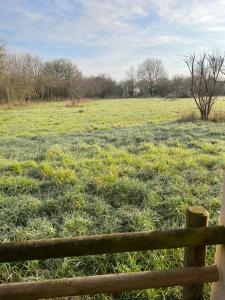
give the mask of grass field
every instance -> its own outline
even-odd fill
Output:
[[[178,122],[182,112],[195,108],[192,100],[177,100],[147,99],[145,100],[106,100],[87,103],[80,107],[67,107],[65,102],[33,105],[17,109],[0,109],[0,223],[1,241],[34,239],[91,234],[184,227],[186,208],[190,205],[202,205],[210,211],[210,224],[217,224],[222,186],[223,171],[225,166],[225,123],[218,124],[210,122]],[[0,282],[36,280],[46,278],[57,278],[96,274],[169,268],[182,266],[183,249],[137,253],[77,258],[72,258],[5,264],[0,264]],[[120,299],[180,299],[180,288],[172,288],[137,292],[122,295]],[[222,98],[217,104],[216,109],[225,110],[225,102]],[[208,254],[208,263],[212,262],[214,249],[210,248]],[[110,299],[103,294],[94,299]],[[209,299],[207,287],[204,299]]]

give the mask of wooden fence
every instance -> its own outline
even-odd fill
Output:
[[[0,300],[22,300],[45,299],[57,297],[63,297],[87,295],[92,295],[100,293],[105,293],[118,294],[124,291],[139,290],[143,289],[178,286],[183,286],[182,300],[203,300],[203,283],[213,283],[211,295],[211,300],[225,300],[225,294],[225,196],[223,196],[221,211],[220,226],[211,227],[207,227],[208,219],[208,213],[203,207],[191,207],[187,210],[186,221],[186,228],[174,230],[145,232],[108,234],[102,235],[68,238],[64,238],[34,241],[12,242],[0,243],[0,262],[9,262],[25,260],[56,258],[72,256],[78,256],[137,251],[185,247],[184,264],[184,268],[169,270],[126,273],[102,275],[30,282],[18,283],[8,283],[0,285]],[[216,251],[215,264],[210,266],[205,266],[205,254],[207,245],[218,245]]]

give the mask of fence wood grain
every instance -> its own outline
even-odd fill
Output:
[[[126,291],[135,290],[173,286],[197,283],[204,283],[217,281],[219,276],[217,268],[214,264],[213,266],[203,267],[195,267],[162,271],[139,272],[103,275],[94,276],[80,277],[69,279],[50,280],[25,283],[9,283],[0,285],[0,300],[27,300],[44,299],[58,297],[63,297],[103,293],[114,293]]]
[[[175,230],[159,231],[145,232],[123,233],[108,234],[69,238],[58,238],[54,239],[33,241],[13,242],[4,242],[0,243],[0,262],[8,262],[26,260],[54,258],[73,256],[77,256],[94,255],[121,252],[142,251],[146,250],[163,249],[196,246],[200,246],[221,244],[225,244],[225,226],[215,226],[217,227],[180,229]]]

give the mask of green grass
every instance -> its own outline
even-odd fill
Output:
[[[225,165],[225,123],[218,124],[210,122],[178,122],[180,115],[185,111],[194,109],[194,102],[188,99],[174,100],[150,99],[136,100],[106,100],[87,103],[80,107],[68,108],[64,102],[33,105],[17,109],[0,110],[0,223],[1,241],[47,238],[91,234],[173,228],[183,227],[185,222],[185,210],[190,205],[202,205],[210,211],[210,225],[217,224],[222,186],[222,178]],[[170,268],[182,266],[183,249],[176,250],[148,251],[143,252],[61,259],[4,264],[0,264],[0,281],[5,282],[67,277],[130,271]],[[120,299],[180,299],[181,288],[172,288],[136,292],[122,295]],[[225,110],[225,101],[221,98],[216,107],[217,110]],[[213,260],[214,248],[209,248],[207,259],[210,264]],[[209,291],[206,287],[205,299],[209,299]],[[103,295],[94,299],[110,299]]]

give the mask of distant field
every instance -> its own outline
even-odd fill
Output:
[[[222,178],[225,165],[225,123],[200,122],[178,122],[180,115],[195,108],[193,100],[131,99],[133,100],[102,100],[90,102],[78,107],[67,107],[65,102],[34,105],[12,109],[0,109],[0,236],[2,241],[46,238],[89,234],[173,228],[183,227],[186,207],[190,205],[202,205],[210,211],[210,224],[217,224],[222,184]],[[11,264],[0,264],[0,282],[32,280],[46,278],[57,278],[117,272],[136,271],[177,267],[182,265],[183,249],[92,257],[60,259]],[[172,288],[137,292],[123,295],[120,299],[180,299],[180,288]],[[216,105],[217,110],[225,110],[225,102],[222,98]],[[212,262],[214,248],[210,248],[207,262]],[[94,299],[110,299],[103,295]],[[207,288],[205,299],[209,299]]]

